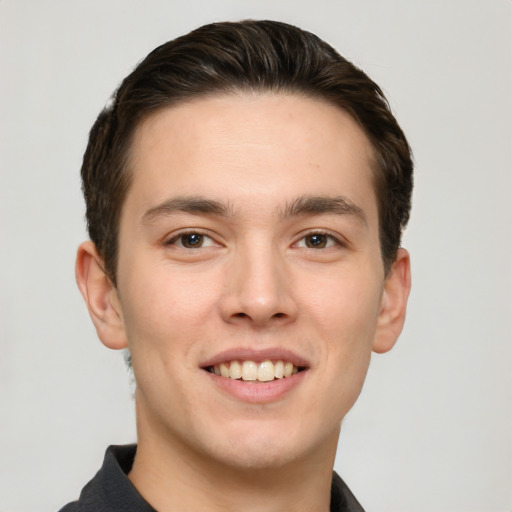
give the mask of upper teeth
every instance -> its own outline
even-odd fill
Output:
[[[298,368],[290,362],[279,360],[273,362],[269,359],[259,363],[249,360],[242,361],[235,360],[219,364],[212,367],[211,371],[217,375],[227,378],[236,379],[241,379],[245,381],[270,381],[275,378],[280,379],[284,377],[288,377],[298,372]]]

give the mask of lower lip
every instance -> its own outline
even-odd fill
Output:
[[[253,381],[244,381],[240,379],[233,379],[219,376],[205,371],[206,375],[210,378],[213,384],[217,386],[224,392],[234,397],[239,400],[251,403],[265,403],[277,401],[297,387],[303,380],[308,370],[303,370],[291,376],[267,382]]]

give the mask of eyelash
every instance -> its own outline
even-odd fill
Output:
[[[214,246],[214,245],[218,245],[212,237],[198,230],[192,230],[190,231],[182,232],[175,235],[170,239],[165,242],[165,246],[175,246],[184,249],[196,249]],[[337,237],[327,232],[321,230],[317,230],[305,234],[296,242],[292,245],[295,247],[300,243],[304,241],[304,246],[301,247],[314,250],[325,249],[335,246],[346,246],[346,244]],[[307,246],[307,242],[305,240],[309,237],[313,237],[315,236],[326,237],[326,246],[320,247],[311,247]],[[183,237],[198,235],[200,238],[201,244],[196,247],[188,247],[183,244]],[[204,240],[206,239],[210,241],[207,245],[204,245]],[[178,245],[177,242],[181,242]]]
[[[192,230],[190,231],[182,232],[175,235],[163,244],[167,246],[172,246],[174,245],[182,249],[196,249],[213,246],[217,244],[214,239],[210,236],[198,230]],[[182,243],[183,238],[191,235],[197,235],[201,237],[202,243],[196,247],[187,247]],[[204,239],[208,239],[212,242],[207,244],[209,245],[204,246]],[[178,244],[175,242],[181,242]]]
[[[345,247],[347,243],[345,243],[337,237],[330,233],[325,231],[320,230],[316,230],[305,234],[296,242],[295,242],[294,246],[297,246],[300,242],[304,241],[309,237],[318,236],[318,235],[328,238],[326,243],[333,242],[330,246],[324,247],[311,247],[305,246],[301,248],[313,249],[312,250],[326,249],[334,246],[338,246]]]

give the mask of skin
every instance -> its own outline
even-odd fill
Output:
[[[348,114],[326,103],[293,95],[268,93],[222,96],[197,100],[155,113],[142,123],[135,135],[131,165],[134,178],[123,208],[120,222],[118,284],[115,289],[103,272],[103,264],[92,242],[84,242],[77,251],[77,279],[102,343],[113,349],[130,348],[137,385],[136,398],[138,450],[130,480],[157,510],[329,510],[331,476],[341,421],[359,395],[373,350],[382,353],[392,348],[402,328],[410,285],[409,256],[401,248],[389,274],[385,275],[380,250],[377,205],[372,182],[373,149],[364,133]],[[291,389],[268,400],[245,400],[226,391],[202,366],[225,350],[286,350],[304,361],[306,369]],[[310,212],[299,206],[312,197],[325,199],[342,198],[349,207],[341,211]],[[214,202],[220,209],[181,211],[175,206],[199,197]],[[192,248],[183,246],[185,233],[203,235],[201,246]]]

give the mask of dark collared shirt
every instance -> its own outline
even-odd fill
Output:
[[[60,512],[157,512],[143,498],[132,484],[127,475],[131,469],[136,451],[136,445],[128,445],[124,446],[111,446],[107,449],[102,467],[95,476],[83,489],[78,500],[65,506]],[[341,478],[333,471],[331,491],[331,503],[330,508],[331,512],[365,512]]]

